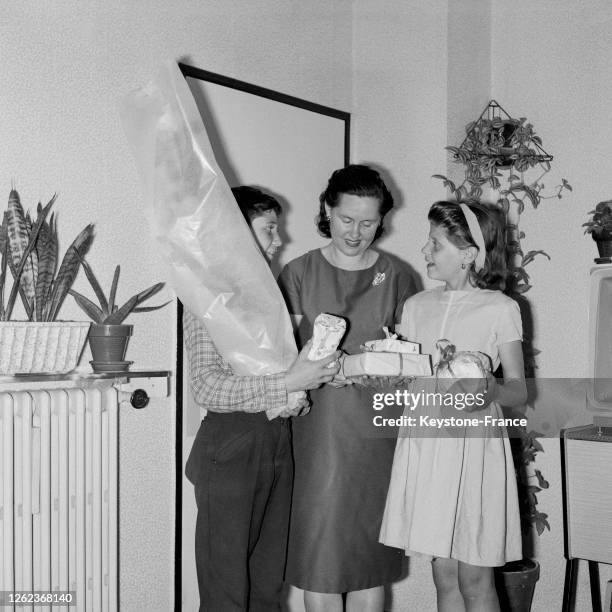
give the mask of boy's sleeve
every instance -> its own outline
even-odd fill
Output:
[[[283,408],[287,403],[287,393],[284,373],[254,376],[239,376],[234,373],[231,367],[218,352],[204,324],[190,312],[185,309],[183,317],[184,340],[189,364],[189,379],[191,391],[197,403],[208,410],[216,412],[258,412]]]

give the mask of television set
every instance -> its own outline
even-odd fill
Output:
[[[593,415],[593,423],[600,427],[612,428],[612,264],[598,264],[590,269],[589,328],[589,374],[590,380],[587,386],[587,408]]]

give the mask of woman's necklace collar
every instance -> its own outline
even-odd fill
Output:
[[[356,267],[346,267],[346,263],[348,262],[352,263],[352,258],[347,257],[341,262],[337,256],[337,249],[330,243],[327,250],[324,246],[321,250],[323,255],[331,265],[337,268],[350,271],[364,270],[372,267],[378,261],[378,253],[372,251],[368,248],[360,258],[357,263]]]

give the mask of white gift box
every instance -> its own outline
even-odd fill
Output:
[[[402,353],[370,352],[366,352],[344,357],[342,369],[342,374],[348,378],[356,376],[431,376],[432,372],[430,355]]]
[[[420,354],[420,345],[417,343],[399,340],[395,338],[385,338],[387,339],[374,340],[366,342],[363,345],[367,351],[392,353],[415,354]]]

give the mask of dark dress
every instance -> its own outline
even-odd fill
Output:
[[[372,422],[375,413],[372,408],[372,391],[356,385],[338,388],[326,385],[311,392],[312,406],[309,415],[293,419],[295,474],[286,576],[287,583],[312,592],[339,593],[375,587],[398,578],[401,571],[402,551],[382,545],[378,541],[396,439],[391,431],[384,438],[376,434]],[[343,316],[347,321],[347,332],[339,348],[350,354],[360,352],[360,345],[365,341],[384,337],[383,326],[393,328],[400,318],[404,301],[415,292],[414,281],[408,267],[381,252],[375,265],[363,270],[348,271],[332,266],[319,250],[313,250],[287,264],[279,279],[291,313],[304,315],[298,331],[301,345],[311,337],[314,318],[321,312]]]

